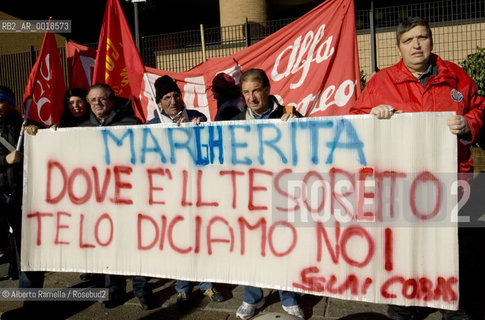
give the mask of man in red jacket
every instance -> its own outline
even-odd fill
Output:
[[[473,174],[473,166],[471,154],[468,146],[477,140],[483,123],[483,109],[485,105],[485,99],[477,95],[477,88],[472,79],[456,64],[443,60],[438,56],[432,53],[433,44],[431,30],[427,22],[420,17],[406,18],[397,28],[396,36],[398,53],[402,59],[395,65],[377,72],[368,82],[365,89],[351,109],[351,113],[372,114],[381,119],[389,119],[394,113],[409,112],[430,112],[453,111],[457,114],[448,118],[448,126],[451,133],[457,135],[458,141],[458,158],[460,174]],[[389,305],[389,314],[392,319],[415,319],[435,311],[428,308],[408,307]],[[473,319],[461,309],[457,311],[442,311],[446,319]],[[460,281],[460,288],[461,302],[469,302],[470,291],[463,292],[465,282]],[[465,263],[462,256],[464,245],[460,239],[460,277]]]
[[[458,149],[459,173],[473,173],[473,167],[471,153],[467,146],[477,140],[483,121],[483,115],[482,111],[485,105],[485,100],[477,94],[476,86],[472,79],[456,64],[443,60],[438,56],[432,53],[433,44],[431,31],[427,22],[420,17],[405,19],[397,28],[397,46],[398,52],[402,59],[395,65],[377,72],[368,82],[365,89],[355,104],[351,109],[351,113],[372,114],[381,119],[390,118],[394,113],[403,112],[429,112],[452,111],[456,112],[456,116],[451,117],[448,122],[449,130],[459,138]]]

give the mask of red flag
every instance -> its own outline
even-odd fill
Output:
[[[59,123],[63,109],[63,100],[65,92],[65,86],[60,57],[54,33],[47,29],[40,52],[30,74],[24,93],[23,102],[24,108],[27,109],[30,103],[30,108],[25,112],[28,112],[28,119],[44,124],[46,126]]]
[[[118,0],[108,0],[105,11],[104,18],[99,40],[97,54],[95,63],[93,83],[99,82],[109,84],[114,90],[116,95],[122,97],[130,99],[134,102],[135,115],[145,122],[147,114],[146,109],[142,107],[139,99],[141,87],[143,81],[144,67],[134,42],[129,28]]]
[[[259,68],[264,70],[270,79],[271,93],[277,96],[281,104],[294,107],[305,116],[330,116],[347,114],[360,93],[360,78],[355,21],[354,0],[327,0],[297,20],[253,45],[229,56],[220,58],[212,58],[185,72],[171,72],[147,68],[149,81],[153,84],[157,77],[167,74],[175,79],[181,90],[186,107],[197,109],[213,119],[217,110],[217,104],[210,92],[212,80],[218,73],[222,72],[232,75],[238,84],[242,73],[251,68]],[[150,99],[150,92],[147,87],[144,94],[149,111],[156,107]]]
[[[266,71],[271,83],[271,92],[279,96],[282,104],[295,106],[298,111],[306,116],[328,116],[348,114],[351,107],[360,93],[360,74],[357,50],[357,41],[355,23],[354,0],[329,0],[324,2],[300,18],[259,42],[228,57],[224,61],[217,59],[207,83],[219,72],[223,71],[237,75],[238,68],[243,71],[253,68],[260,68]]]
[[[82,88],[88,90],[92,82],[93,76],[94,64],[95,66],[96,49],[90,48],[70,41],[66,43],[66,55],[68,66],[69,88]]]

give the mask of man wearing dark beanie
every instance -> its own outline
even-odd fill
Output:
[[[147,124],[160,123],[175,123],[179,124],[183,122],[192,122],[196,124],[207,121],[206,116],[199,111],[186,109],[182,97],[180,88],[170,76],[164,75],[155,81],[156,100],[157,106],[160,110],[161,118],[157,116],[154,118],[147,122]]]
[[[177,123],[178,125],[182,122],[192,122],[196,124],[207,121],[206,116],[199,111],[186,109],[182,98],[181,91],[173,79],[166,74],[155,81],[156,99],[157,105],[160,109],[161,118],[157,116],[146,123],[148,124],[163,123]],[[175,287],[178,294],[177,299],[177,305],[179,309],[183,310],[187,309],[190,305],[189,297],[194,285],[193,281],[177,280]],[[224,296],[209,282],[202,282],[198,284],[200,290],[213,301],[219,302],[224,300]]]
[[[17,237],[17,248],[20,248],[21,215],[22,177],[22,152],[16,150],[13,146],[17,143],[22,123],[22,118],[15,108],[15,99],[14,94],[9,87],[0,86],[0,135],[2,142],[0,145],[0,209],[0,247],[2,255],[6,255],[10,258],[9,276],[14,279],[18,277],[18,272],[16,260],[16,254],[14,250],[8,250],[12,239],[9,234],[9,228],[13,229],[13,235]],[[15,245],[10,248],[15,249]],[[10,251],[10,255],[6,253]]]

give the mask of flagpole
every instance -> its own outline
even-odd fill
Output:
[[[16,148],[16,151],[20,151],[22,146],[24,135],[25,130],[24,129],[24,125],[28,124],[27,123],[28,115],[29,113],[32,100],[30,97],[27,101],[26,111],[24,117],[24,119],[22,123],[21,129],[18,140]]]
[[[27,98],[24,117],[22,124],[21,129],[16,147],[16,150],[19,151],[21,150],[25,133],[24,127],[27,123],[30,110],[32,103],[33,90],[32,89],[31,95]],[[48,33],[52,31],[51,30],[50,26],[52,21],[52,16],[50,16],[46,27],[46,30],[44,38],[41,49],[39,53],[40,54],[42,54]],[[28,83],[30,81],[30,77],[29,75],[29,79]],[[56,45],[56,49],[58,53],[57,47]],[[38,76],[34,76],[35,79]],[[35,62],[34,64],[33,68],[34,66],[35,68]],[[39,57],[36,58],[39,59]]]
[[[160,121],[162,121],[162,115],[160,111],[159,107],[156,101],[155,94],[153,91],[153,89],[150,82],[148,78],[148,74],[145,72],[144,74],[145,84],[150,90],[152,100],[155,104],[156,110],[159,117]]]
[[[72,89],[71,86],[70,81],[69,68],[70,70],[69,65],[67,50],[67,44],[69,40],[66,36],[64,44],[64,50],[65,54],[64,59],[67,71],[68,84],[68,88]]]

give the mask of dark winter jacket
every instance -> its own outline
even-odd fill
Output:
[[[86,110],[85,114],[80,117],[74,117],[69,109],[70,108],[65,108],[61,117],[59,127],[65,127],[63,128],[70,127],[76,127],[78,126],[82,123],[89,120],[90,116],[90,114],[89,110]]]
[[[21,197],[22,185],[22,163],[17,163],[11,165],[7,163],[5,157],[11,152],[0,143],[0,192],[5,193],[16,193],[18,192]],[[15,110],[0,118],[0,135],[14,147],[17,145],[22,123],[22,119],[19,113]]]
[[[196,118],[201,118],[204,120],[202,121],[207,121],[207,117],[202,113],[196,110],[183,108],[183,113],[182,115],[186,117],[190,121],[191,121]],[[163,123],[171,122],[175,123],[177,122],[172,119],[166,114],[162,108],[161,113],[163,119]],[[148,120],[147,124],[151,124],[162,123],[161,119],[159,118],[157,113],[157,116],[149,121]]]
[[[88,120],[83,122],[78,126],[82,127],[107,126],[114,126],[133,125],[142,123],[138,118],[135,117],[131,102],[130,100],[118,97],[115,97],[115,102],[114,107],[112,111],[106,119],[101,123],[101,121],[97,119],[95,115],[91,112]]]
[[[223,121],[230,120],[237,115],[244,109],[245,103],[242,97],[233,98],[222,96],[217,100],[217,111],[216,115],[214,119],[216,121]]]

